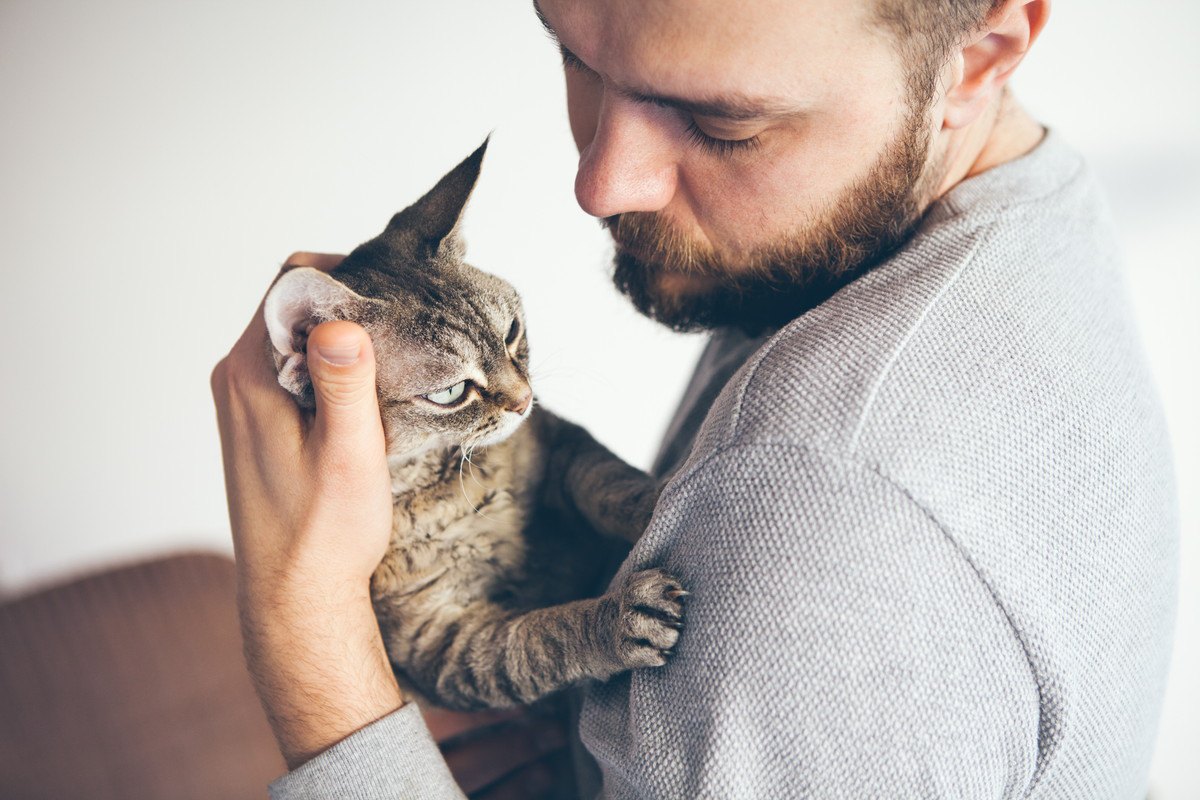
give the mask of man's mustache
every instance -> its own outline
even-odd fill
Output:
[[[681,232],[657,212],[627,212],[600,219],[601,223],[608,231],[618,251],[660,271],[689,273],[717,277],[726,273],[728,268],[714,252]]]

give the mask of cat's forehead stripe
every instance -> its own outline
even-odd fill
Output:
[[[464,298],[465,302],[470,306],[480,320],[481,321],[490,321],[492,315],[490,314],[477,302],[478,298],[472,295],[466,295]]]

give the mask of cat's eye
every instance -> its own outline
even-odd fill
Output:
[[[441,405],[448,405],[452,404],[461,398],[465,391],[467,383],[465,380],[444,389],[424,395],[424,397],[434,403]]]
[[[520,320],[514,317],[505,341],[507,345],[512,345],[517,339],[521,331]]]

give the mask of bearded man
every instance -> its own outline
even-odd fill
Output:
[[[653,469],[667,481],[652,523],[613,578],[657,565],[680,577],[689,590],[686,625],[670,663],[584,688],[577,716],[580,796],[616,798],[884,797],[1129,798],[1144,796],[1172,634],[1177,533],[1168,441],[1121,283],[1112,230],[1094,179],[1076,151],[1021,110],[1006,85],[1046,22],[1049,0],[538,0],[534,10],[562,48],[571,127],[581,155],[575,185],[579,205],[606,224],[616,244],[615,283],[643,313],[674,328],[712,331]],[[273,797],[534,797],[541,743],[511,736],[484,758],[450,753],[453,775],[417,709],[404,701],[391,675],[371,610],[367,583],[390,534],[390,505],[369,338],[350,322],[321,324],[308,339],[318,415],[306,431],[266,361],[260,316],[214,372],[249,664],[291,771],[271,786]],[[290,262],[327,267],[337,258],[298,253]]]

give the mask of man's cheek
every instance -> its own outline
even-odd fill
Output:
[[[800,211],[804,209],[808,193],[804,174],[795,175],[779,164],[765,162],[754,165],[731,166],[723,170],[707,170],[689,180],[692,219],[688,221],[689,234],[712,245],[715,250],[734,259],[794,229]],[[676,211],[674,221],[681,225],[680,214]]]

